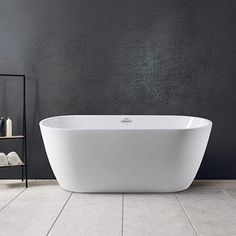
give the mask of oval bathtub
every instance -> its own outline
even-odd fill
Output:
[[[120,115],[74,115],[70,116],[61,116],[48,118],[41,121],[40,126],[43,139],[47,155],[51,166],[57,180],[62,188],[70,191],[81,192],[172,192],[184,190],[189,187],[197,173],[200,165],[207,145],[211,130],[212,122],[206,119],[194,117],[182,116]]]

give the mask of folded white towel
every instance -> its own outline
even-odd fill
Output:
[[[8,159],[6,154],[2,152],[0,154],[0,166],[4,166],[8,165]]]
[[[16,152],[11,152],[9,153],[8,153],[7,157],[9,165],[18,165],[22,164],[22,162],[20,158]]]

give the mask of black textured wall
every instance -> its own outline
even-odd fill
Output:
[[[26,0],[22,1],[12,0],[0,0],[0,73],[25,73],[27,77],[27,111],[29,154],[29,174],[31,178],[46,178],[53,177],[43,146],[39,130],[38,123],[42,118],[64,114],[180,114],[206,117],[213,121],[214,125],[209,145],[198,175],[199,178],[236,178],[236,30],[236,1],[230,0],[199,1],[193,0],[99,0]],[[15,170],[0,170],[0,177],[9,178],[17,177],[20,173]],[[13,103],[17,99],[13,96],[7,98]],[[19,118],[14,118],[15,124],[19,124]],[[0,104],[3,107],[3,98]]]

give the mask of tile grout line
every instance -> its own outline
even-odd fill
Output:
[[[73,192],[71,192],[69,196],[61,209],[54,221],[48,231],[46,235],[47,236],[48,236],[53,227],[61,214],[68,202],[71,197]]]
[[[6,205],[4,205],[1,209],[0,207],[0,212],[3,210],[11,203],[23,193],[26,189],[25,187],[24,189],[9,201],[8,201]]]
[[[191,226],[196,235],[198,236],[198,235],[197,231],[190,218],[185,209],[177,195],[176,193],[175,196],[181,207],[183,211]]]
[[[123,223],[124,219],[124,194],[122,194],[122,218],[121,231],[121,236],[123,236],[124,232],[124,221]]]

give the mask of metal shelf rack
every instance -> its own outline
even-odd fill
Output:
[[[21,178],[23,182],[25,178],[25,184],[26,188],[28,188],[28,184],[27,159],[27,148],[26,129],[26,76],[22,74],[0,74],[0,78],[5,77],[17,77],[22,79],[23,85],[23,134],[21,135],[15,135],[10,137],[4,136],[6,137],[0,137],[0,141],[7,140],[13,140],[18,139],[22,140],[23,144],[23,153],[22,158],[23,163],[19,165],[13,165],[1,166],[0,168],[6,168],[21,167],[22,169],[22,174]]]

